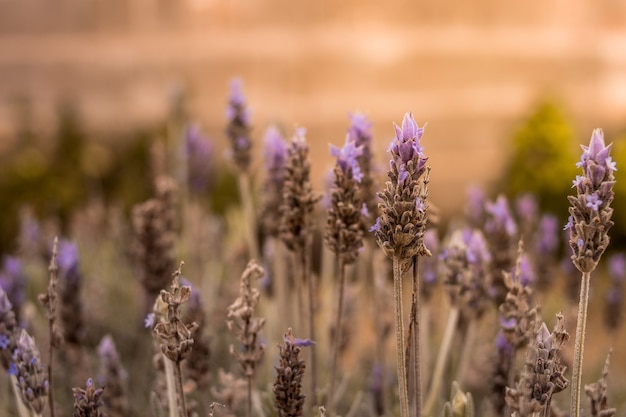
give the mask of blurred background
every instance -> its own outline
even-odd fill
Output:
[[[363,111],[372,121],[381,174],[387,169],[385,151],[393,135],[392,122],[400,123],[405,112],[412,111],[420,124],[429,123],[423,142],[432,167],[430,196],[445,215],[461,210],[467,185],[474,182],[494,192],[537,191],[541,197],[567,194],[579,152],[576,145],[589,139],[593,127],[603,127],[610,141],[619,139],[626,110],[626,5],[623,1],[545,0],[516,1],[488,0],[468,3],[460,0],[380,1],[204,0],[0,0],[0,197],[7,212],[17,212],[21,200],[33,201],[38,211],[62,211],[96,192],[131,204],[147,197],[146,154],[150,139],[178,133],[168,129],[170,120],[199,123],[218,151],[214,163],[223,164],[225,111],[230,78],[240,77],[252,112],[253,134],[258,143],[268,125],[275,122],[290,136],[295,125],[306,126],[314,160],[313,172],[320,189],[329,166],[328,143],[341,144],[348,126],[348,112]],[[547,136],[556,143],[548,156],[540,151]],[[545,190],[545,174],[565,183]],[[261,146],[257,147],[255,163],[260,172]],[[566,200],[556,209],[565,216]]]

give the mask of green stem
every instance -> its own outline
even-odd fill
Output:
[[[343,261],[341,256],[338,257],[339,267],[338,296],[335,323],[335,329],[332,347],[332,356],[330,382],[330,388],[328,394],[329,417],[335,415],[334,404],[335,382],[339,345],[341,341],[342,334],[341,333],[341,324],[343,305],[345,278],[345,262]]]
[[[246,235],[250,258],[259,261],[261,261],[257,239],[257,229],[256,216],[252,200],[252,194],[248,172],[242,172],[238,177],[240,196],[241,196],[245,219]]]
[[[583,272],[582,276],[580,292],[580,298],[578,312],[574,355],[572,385],[570,407],[570,417],[580,417],[581,400],[582,378],[583,355],[588,303],[590,282],[590,272]]]
[[[398,385],[400,405],[401,417],[409,417],[407,378],[407,374],[405,357],[404,334],[403,308],[402,305],[402,278],[401,259],[394,255],[393,260],[394,299],[395,305],[395,319],[397,366]]]
[[[453,338],[459,315],[459,307],[453,306],[449,313],[445,331],[440,350],[439,350],[430,388],[424,408],[423,413],[426,416],[432,415],[433,409],[442,384],[444,370],[446,365],[450,350],[451,344]]]

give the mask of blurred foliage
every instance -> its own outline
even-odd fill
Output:
[[[574,133],[572,125],[567,121],[559,108],[554,104],[543,101],[513,136],[510,158],[502,183],[497,187],[510,197],[514,197],[523,192],[533,192],[537,197],[542,210],[552,213],[562,219],[567,219],[569,203],[566,196],[572,193],[571,186],[578,171],[575,165],[580,158],[580,154],[576,152],[578,142]]]
[[[109,147],[89,139],[82,128],[78,114],[71,105],[64,104],[59,107],[57,131],[52,138],[38,138],[29,127],[29,117],[19,118],[22,125],[18,129],[16,147],[0,157],[0,199],[4,212],[0,219],[0,253],[12,249],[19,227],[18,214],[21,207],[29,205],[40,218],[51,216],[58,218],[62,229],[67,226],[72,211],[87,202],[89,198],[98,196],[106,201],[114,200],[122,203],[126,209],[150,195],[151,183],[149,165],[149,140],[155,133],[148,131],[137,131],[123,138],[118,138],[115,142],[119,146]]]

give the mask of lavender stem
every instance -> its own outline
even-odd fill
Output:
[[[588,303],[591,272],[583,272],[580,291],[580,298],[578,312],[576,334],[574,353],[572,384],[570,407],[570,417],[580,417],[581,400],[582,376],[583,355]]]
[[[395,319],[397,366],[398,385],[400,405],[401,417],[409,417],[407,378],[407,374],[405,357],[404,334],[404,326],[402,300],[402,275],[401,259],[394,255],[393,260],[394,299],[395,305]]]
[[[339,264],[339,275],[337,309],[335,321],[335,329],[332,347],[332,356],[330,380],[330,387],[328,395],[328,401],[327,401],[329,409],[328,413],[329,417],[335,416],[335,402],[334,398],[336,373],[338,352],[341,339],[341,324],[343,304],[345,281],[345,263],[339,256],[338,260]]]

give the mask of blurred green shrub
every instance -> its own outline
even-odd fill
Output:
[[[149,196],[151,187],[148,145],[155,132],[149,131],[138,131],[110,142],[117,146],[105,146],[88,138],[82,128],[78,114],[71,105],[64,104],[58,108],[58,130],[53,137],[45,139],[37,138],[28,125],[18,128],[17,146],[4,155],[0,156],[0,199],[3,214],[0,218],[0,253],[12,250],[19,227],[18,212],[25,205],[30,206],[40,218],[52,216],[59,218],[62,228],[66,227],[72,211],[86,202],[90,197],[99,196],[108,201],[114,200],[122,203],[126,209]],[[30,121],[26,118],[20,122],[26,124]]]
[[[565,118],[561,110],[554,103],[542,102],[513,136],[511,150],[506,170],[501,183],[498,188],[504,192],[510,197],[514,197],[523,192],[533,192],[537,197],[542,210],[550,212],[562,219],[567,219],[569,203],[566,196],[572,193],[571,186],[578,170],[575,165],[580,158],[580,154],[577,150],[577,139],[570,124]]]

